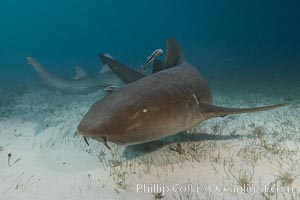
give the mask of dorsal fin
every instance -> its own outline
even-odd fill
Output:
[[[80,67],[78,66],[76,66],[76,75],[74,79],[76,80],[86,78],[88,75],[88,73]]]
[[[103,74],[111,72],[111,70],[107,64],[104,64],[100,72],[100,74]]]
[[[153,68],[152,66],[153,70],[152,68],[152,73],[154,73],[164,70],[166,68],[162,62],[158,59],[155,59],[153,63]]]
[[[144,77],[145,75],[142,74],[123,64],[119,62],[104,55],[99,55],[100,58],[103,63],[108,65],[111,69],[124,83],[128,84],[132,82],[136,81]]]
[[[201,112],[205,115],[208,120],[208,118],[217,117],[223,117],[230,114],[238,114],[255,112],[268,110],[277,108],[289,105],[290,104],[280,104],[267,106],[252,108],[231,108],[216,106],[209,104],[205,103],[201,103],[200,108],[201,108]]]
[[[186,61],[185,60],[182,50],[181,49],[181,48],[175,39],[171,38],[169,38],[167,44],[167,50],[165,64],[167,68],[173,67],[177,65],[181,64]]]
[[[105,63],[102,64],[104,64],[101,70],[100,69],[100,74],[104,74],[107,73],[112,72],[109,66]],[[113,59],[113,58],[110,54],[106,53],[103,55],[109,58]]]

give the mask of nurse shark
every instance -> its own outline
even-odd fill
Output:
[[[31,57],[27,57],[28,64],[32,65],[35,70],[39,75],[43,82],[50,88],[66,93],[81,93],[93,91],[99,89],[103,89],[109,86],[114,85],[119,86],[124,85],[124,81],[123,81],[110,70],[105,63],[100,73],[96,75],[90,75],[81,68],[76,66],[76,75],[74,79],[70,79],[64,78],[47,70],[42,64],[35,59]],[[133,70],[128,73],[128,69],[125,73],[122,69],[118,72],[123,76],[127,76],[128,80],[132,76],[136,76],[142,79],[143,75]]]
[[[123,87],[116,90],[110,95],[105,97],[98,101],[91,107],[78,126],[77,132],[86,138],[91,138],[102,142],[109,148],[108,141],[119,145],[128,145],[139,144],[149,142],[187,130],[206,120],[217,117],[222,117],[232,114],[238,114],[263,111],[285,106],[288,104],[281,104],[252,108],[230,108],[213,105],[213,99],[211,90],[208,84],[197,68],[187,62],[179,45],[175,39],[169,39],[167,43],[167,51],[166,58],[164,63],[158,62],[159,70],[155,73],[146,77],[134,81]],[[101,54],[100,58],[111,67],[113,71],[126,66],[115,60]]]

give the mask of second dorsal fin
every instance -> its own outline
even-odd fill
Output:
[[[76,80],[86,78],[88,75],[88,73],[80,67],[78,66],[76,66],[76,75],[74,79]]]

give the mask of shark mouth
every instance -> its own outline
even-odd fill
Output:
[[[112,149],[108,146],[107,141],[107,137],[102,137],[101,135],[101,143],[102,141],[104,145],[110,150]],[[85,143],[89,146],[88,138],[85,136],[83,136]]]

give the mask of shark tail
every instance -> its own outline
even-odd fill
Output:
[[[210,104],[204,103],[199,107],[201,107],[201,111],[207,116],[207,118],[219,117],[223,117],[230,114],[236,114],[249,113],[263,111],[269,110],[286,106],[290,105],[288,103],[272,105],[260,107],[252,108],[232,108],[216,106]]]
[[[37,68],[43,68],[43,65],[37,61],[37,60],[32,57],[26,57],[27,61],[27,63]]]

